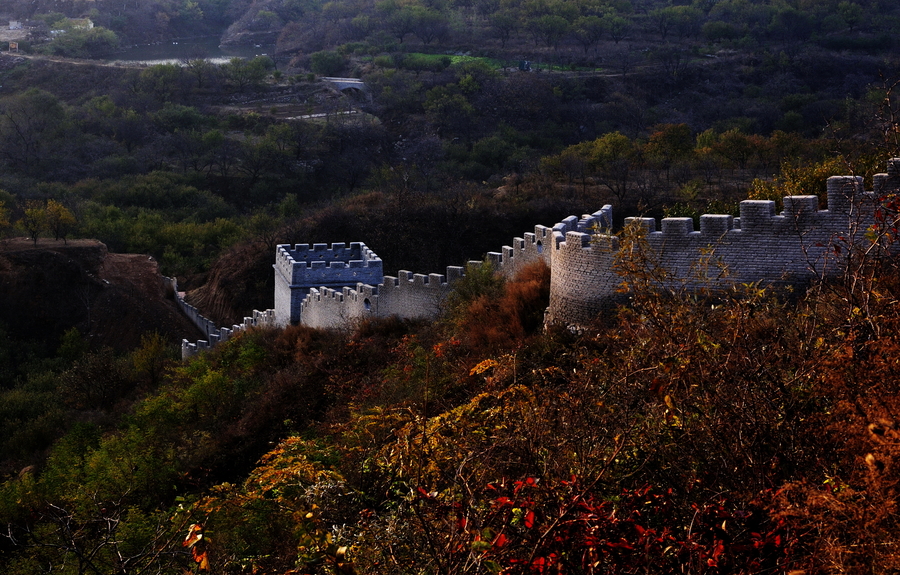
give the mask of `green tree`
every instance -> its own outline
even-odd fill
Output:
[[[346,60],[344,56],[336,51],[327,50],[316,52],[310,55],[310,67],[313,72],[321,76],[338,76],[342,71],[346,64]]]
[[[213,83],[216,77],[218,70],[214,64],[205,58],[196,58],[188,60],[185,67],[188,72],[195,78],[198,89],[202,89],[207,86]]]
[[[220,68],[226,81],[240,92],[242,92],[247,88],[261,83],[266,76],[269,69],[272,65],[271,59],[264,57],[257,57],[250,60],[242,58],[236,57],[231,59],[228,63],[222,64]]]
[[[51,12],[44,14],[36,14],[33,19],[45,22],[50,28],[59,28],[62,23],[67,20],[67,16],[65,14],[58,12]]]
[[[78,409],[108,409],[114,403],[131,391],[135,382],[130,376],[126,361],[115,356],[109,348],[85,354],[60,375],[60,391],[63,395],[67,404]]]
[[[417,13],[413,7],[407,6],[390,12],[387,21],[387,28],[402,45],[406,36],[415,32]]]
[[[88,342],[76,327],[72,327],[65,332],[62,337],[57,352],[57,356],[69,365],[80,359],[88,352],[89,345]]]
[[[29,174],[41,174],[54,156],[66,143],[65,138],[70,124],[68,111],[57,97],[46,91],[33,88],[24,92],[0,100],[0,156],[10,167]]]
[[[178,18],[183,24],[192,25],[198,24],[202,21],[204,16],[203,11],[199,3],[194,0],[184,0],[178,8]]]
[[[606,25],[603,18],[593,15],[582,17],[575,21],[572,29],[572,33],[578,43],[581,44],[585,54],[594,46],[598,43],[606,29]]]
[[[435,40],[441,40],[447,37],[450,31],[448,18],[440,12],[433,9],[424,8],[416,11],[413,26],[413,33],[423,44],[428,45]]]
[[[566,177],[568,183],[572,183],[577,178],[581,178],[583,187],[586,187],[586,181],[588,170],[588,159],[586,154],[585,146],[581,145],[575,145],[565,149],[557,155],[546,157],[541,160],[541,166],[555,175],[561,175]]]
[[[65,30],[55,36],[51,42],[42,50],[47,53],[60,56],[76,58],[98,58],[110,54],[118,48],[119,40],[116,34],[112,31],[102,27],[95,27],[91,29],[76,28]]]
[[[248,186],[252,188],[266,172],[275,168],[284,160],[286,155],[279,146],[276,139],[268,134],[261,138],[247,138],[240,144],[239,160],[235,168],[249,178]]]
[[[67,236],[71,231],[77,222],[73,213],[61,203],[55,200],[49,199],[46,205],[46,224],[48,229],[53,233],[56,240],[63,239],[65,244]]]
[[[800,195],[817,195],[820,199],[820,203],[824,206],[827,201],[827,179],[832,176],[845,174],[847,170],[846,162],[841,156],[809,164],[792,165],[786,162],[782,165],[780,174],[771,181],[757,179],[752,182],[749,194],[749,199],[759,199],[772,200],[780,204],[785,196]]]
[[[660,39],[664,41],[674,26],[674,20],[673,7],[669,7],[659,8],[652,11],[648,14],[649,19],[655,30],[660,35]]]
[[[633,165],[638,155],[635,145],[628,137],[618,132],[607,134],[585,145],[585,152],[591,169],[599,183],[607,187],[615,196],[619,203],[623,204],[630,191]]]
[[[712,146],[712,150],[726,159],[733,165],[742,170],[746,168],[751,159],[756,156],[760,147],[758,138],[745,134],[739,128],[733,128],[719,135],[717,140]]]
[[[517,14],[510,10],[501,10],[492,14],[489,18],[489,23],[495,37],[500,39],[502,48],[506,46],[505,45],[511,37],[520,27],[520,22]]]
[[[630,20],[620,16],[615,15],[604,19],[605,24],[611,38],[617,44],[628,36],[631,30],[631,24]]]
[[[704,17],[703,11],[693,6],[674,6],[668,9],[672,11],[672,29],[679,39],[694,37],[700,33]]]
[[[163,379],[164,374],[175,358],[173,352],[172,346],[168,345],[162,336],[157,332],[142,335],[140,347],[130,354],[135,373],[147,379],[151,389],[155,389]]]
[[[424,107],[431,121],[438,125],[469,137],[474,126],[474,121],[477,115],[477,110],[463,93],[459,91],[456,85],[438,86],[427,92]]]
[[[843,20],[851,30],[855,29],[862,20],[865,13],[863,7],[856,3],[846,0],[839,2],[837,7],[839,13]]]
[[[563,17],[553,14],[548,14],[530,20],[526,23],[526,27],[533,37],[536,44],[543,42],[547,48],[556,48],[560,40],[569,32],[570,26],[568,21]]]
[[[150,94],[161,104],[171,104],[182,101],[189,89],[188,84],[184,80],[189,80],[186,75],[185,70],[182,66],[167,63],[153,65],[140,71],[134,90],[139,93]]]
[[[35,200],[28,200],[26,204],[23,216],[18,222],[18,226],[27,233],[36,246],[38,237],[48,228],[48,216],[46,208],[43,202]]]
[[[655,127],[644,148],[647,159],[666,171],[666,176],[668,181],[671,168],[675,163],[688,159],[694,148],[694,138],[688,124],[663,124]]]
[[[774,14],[768,28],[768,32],[781,40],[788,41],[799,42],[807,39],[813,34],[815,27],[815,23],[808,13],[787,6],[780,9]]]

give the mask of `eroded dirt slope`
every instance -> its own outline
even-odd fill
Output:
[[[206,282],[200,287],[187,293],[185,299],[218,325],[227,326],[239,323],[254,309],[263,310],[272,308],[274,304],[274,246],[259,242],[236,245],[215,262],[208,273]]]

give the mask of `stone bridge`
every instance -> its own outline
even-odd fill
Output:
[[[340,91],[353,90],[368,94],[368,88],[361,79],[353,78],[329,77],[323,77],[321,79],[335,86]]]

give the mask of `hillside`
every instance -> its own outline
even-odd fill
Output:
[[[187,360],[180,360],[177,342],[202,338],[178,312],[159,273],[177,278],[189,301],[222,326],[235,323],[252,309],[272,307],[274,244],[362,241],[384,259],[385,271],[435,272],[476,259],[542,224],[612,204],[616,218],[737,214],[739,200],[818,195],[824,208],[828,175],[855,174],[870,187],[885,158],[900,157],[899,4],[881,0],[693,0],[559,0],[486,2],[414,0],[166,0],[89,3],[94,29],[77,31],[67,19],[85,16],[87,2],[10,0],[7,18],[40,21],[19,48],[27,57],[0,54],[0,234],[40,238],[0,242],[0,574],[62,573],[276,575],[685,575],[862,575],[900,573],[900,384],[900,257],[822,244],[851,266],[844,277],[780,291],[743,279],[724,293],[674,287],[638,234],[624,233],[613,264],[629,301],[574,330],[543,326],[552,291],[547,267],[528,267],[518,278],[496,278],[489,266],[473,266],[435,321],[368,320],[334,332],[303,327],[249,330]],[[226,42],[276,42],[269,55],[220,62],[186,49],[173,64],[121,65],[89,60],[141,42],[178,49],[182,38],[208,35]],[[867,236],[896,246],[900,203],[887,195]],[[323,76],[357,76],[367,90],[342,92]],[[96,238],[59,243],[46,237]]]
[[[169,370],[115,422],[79,421],[31,468],[7,466],[0,492],[0,519],[9,535],[0,540],[0,567],[10,574],[31,574],[46,566],[88,557],[85,572],[186,572],[357,575],[444,573],[479,575],[546,573],[628,574],[888,573],[897,568],[897,426],[898,289],[896,259],[874,260],[860,253],[849,282],[822,283],[790,296],[747,284],[714,296],[654,290],[637,249],[620,251],[624,282],[637,286],[630,307],[579,332],[536,329],[550,289],[546,269],[532,268],[506,284],[487,273],[466,276],[441,320],[423,325],[386,319],[336,333],[310,329],[252,330]],[[1,397],[10,407],[38,386],[34,382]],[[66,390],[71,377],[44,377],[40,387]],[[12,433],[5,446],[22,451],[27,436]],[[17,415],[33,429],[40,421],[20,408]]]
[[[0,322],[18,338],[40,342],[49,351],[54,351],[62,334],[70,328],[77,328],[94,349],[107,346],[119,351],[127,351],[139,346],[143,334],[156,331],[171,343],[198,336],[197,330],[178,310],[159,272],[158,264],[151,256],[132,254],[111,254],[103,243],[93,240],[71,240],[67,242],[42,239],[35,245],[25,237],[6,240],[0,247]]]

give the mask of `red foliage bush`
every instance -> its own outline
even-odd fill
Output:
[[[549,301],[550,270],[541,260],[526,267],[512,280],[505,283],[502,293],[498,296],[487,294],[478,297],[468,305],[463,316],[458,322],[458,337],[472,354],[480,357],[501,349],[518,347],[524,339],[540,328],[543,323],[543,313]]]

